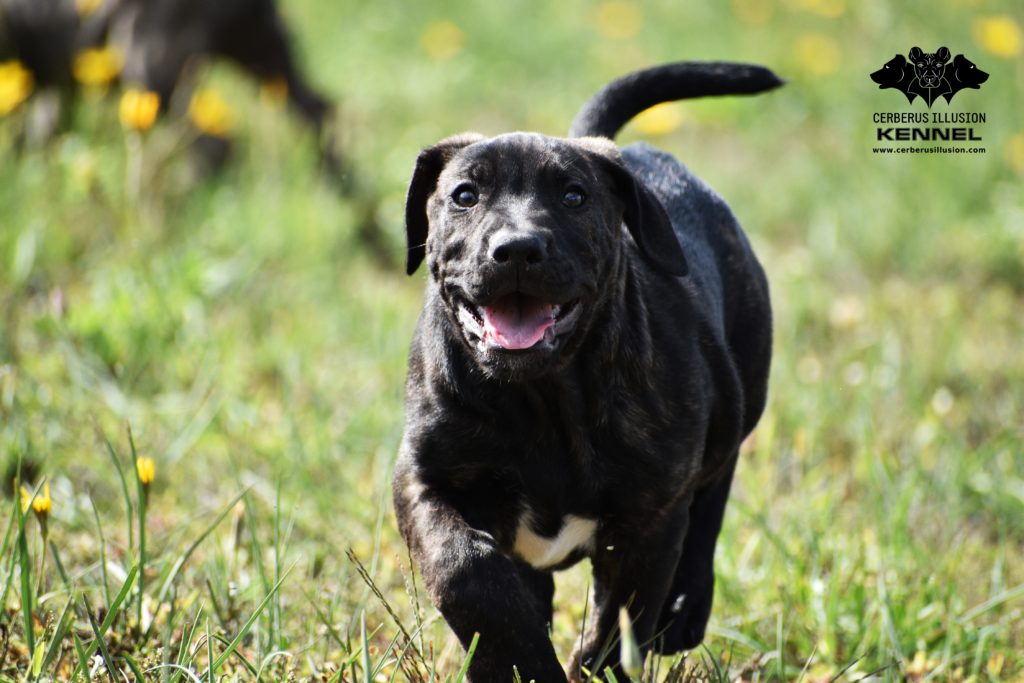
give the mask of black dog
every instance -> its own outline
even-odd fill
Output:
[[[977,68],[978,67],[961,53],[954,57],[952,62],[946,69],[948,81],[952,91],[943,94],[949,104],[957,92],[963,89],[980,89],[980,85],[987,81],[989,74]]]
[[[870,74],[871,79],[878,83],[880,89],[895,88],[904,94],[911,104],[916,97],[916,93],[909,92],[910,85],[915,76],[914,70],[903,55],[897,54],[879,70]]]
[[[924,99],[929,107],[938,97],[953,93],[945,74],[946,64],[950,58],[950,51],[945,47],[941,47],[934,53],[925,53],[918,47],[913,47],[908,55],[914,67],[915,75],[908,88],[909,92],[920,96]]]
[[[696,646],[703,637],[713,595],[713,554],[741,441],[753,429],[765,405],[771,341],[771,316],[765,276],[734,217],[722,199],[672,157],[641,143],[620,150],[608,139],[635,114],[659,102],[711,94],[756,93],[782,83],[766,68],[731,64],[677,63],[640,72],[612,83],[580,111],[568,140],[521,132],[489,139],[472,133],[449,138],[420,153],[406,200],[409,274],[425,259],[429,273],[425,304],[412,345],[408,373],[406,429],[393,484],[398,525],[423,573],[430,596],[464,645],[481,634],[469,674],[477,683],[510,680],[515,665],[525,681],[564,681],[566,677],[548,636],[554,586],[551,573],[589,556],[594,570],[593,616],[567,670],[570,678],[618,664],[615,633],[619,609],[627,608],[642,649],[669,653]]]

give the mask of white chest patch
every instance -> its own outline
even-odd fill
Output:
[[[562,527],[554,538],[539,535],[532,529],[530,512],[528,511],[520,517],[516,535],[514,549],[516,555],[537,569],[548,568],[561,562],[578,548],[587,548],[592,545],[597,526],[597,520],[570,515],[563,518]]]

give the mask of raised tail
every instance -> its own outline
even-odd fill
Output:
[[[706,96],[756,94],[781,86],[784,82],[770,70],[762,66],[725,62],[697,62],[686,61],[667,64],[635,72],[613,81],[592,97],[579,111],[570,128],[570,137],[599,136],[612,139],[629,120],[646,109],[660,103]]]

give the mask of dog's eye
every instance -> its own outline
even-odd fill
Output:
[[[572,208],[577,208],[583,205],[585,200],[585,196],[581,188],[577,187],[571,187],[565,191],[561,202],[566,206]]]
[[[476,205],[479,201],[479,197],[476,191],[471,186],[463,185],[457,188],[452,194],[452,199],[456,205],[465,208],[469,208]]]

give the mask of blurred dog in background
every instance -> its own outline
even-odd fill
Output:
[[[335,103],[313,86],[298,65],[293,44],[274,0],[0,0],[0,61],[17,60],[31,75],[34,101],[26,118],[25,138],[29,144],[44,142],[71,125],[77,92],[83,82],[119,78],[123,84],[158,94],[160,114],[189,115],[196,132],[193,147],[205,167],[219,170],[230,156],[232,141],[226,126],[205,125],[202,116],[196,116],[197,77],[205,63],[226,59],[257,80],[272,100],[286,101],[317,137],[320,165],[342,195],[354,200],[359,236],[378,260],[389,264],[392,252],[375,221],[376,203],[373,192],[362,185],[345,162],[337,135]],[[104,65],[103,48],[113,54]]]

